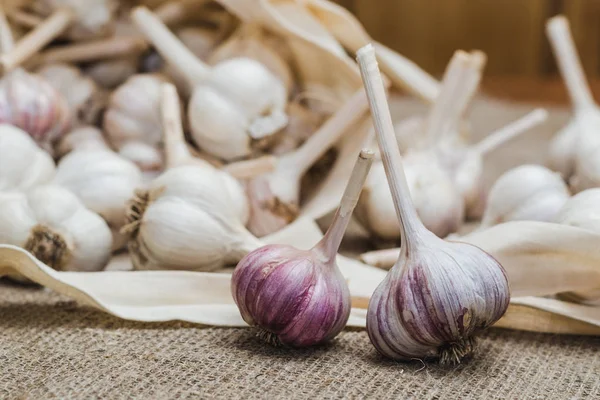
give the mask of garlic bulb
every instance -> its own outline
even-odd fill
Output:
[[[45,66],[36,72],[46,79],[48,83],[54,87],[57,91],[63,95],[70,108],[74,121],[85,125],[98,123],[101,114],[106,104],[106,96],[105,92],[99,89],[94,81],[88,77],[84,76],[79,69],[67,64],[51,64]]]
[[[214,65],[230,59],[242,57],[248,57],[261,63],[284,84],[289,93],[293,89],[294,83],[293,73],[289,64],[290,53],[284,40],[269,34],[259,25],[252,23],[243,23],[231,36],[230,38],[220,45],[213,51],[208,59],[209,64]]]
[[[233,274],[231,284],[232,294],[243,318],[249,325],[258,327],[260,336],[273,343],[299,347],[311,346],[330,340],[339,334],[347,322],[350,314],[351,299],[349,290],[345,280],[335,262],[336,255],[367,175],[373,155],[371,151],[362,151],[354,169],[333,221],[324,237],[310,250],[299,250],[291,246],[281,245],[267,245],[250,252],[238,264]]]
[[[101,87],[108,89],[114,88],[124,83],[128,78],[137,73],[137,61],[129,58],[121,58],[97,62],[85,67],[84,70],[85,74],[89,76]]]
[[[71,122],[71,116],[69,106],[63,96],[41,77],[28,73],[21,69],[17,69],[4,76],[0,82],[0,123],[8,123],[24,130],[44,149],[51,152],[53,143],[64,133],[69,129]]]
[[[0,192],[11,190],[25,190],[42,184],[47,183],[53,179],[55,172],[55,166],[52,157],[46,152],[38,147],[28,134],[20,129],[11,125],[5,124],[0,124]]]
[[[558,134],[550,145],[549,160],[550,166],[562,174],[564,178],[568,180],[573,177],[572,184],[576,191],[583,190],[588,188],[600,186],[600,164],[597,160],[600,156],[600,143],[597,132],[600,127],[600,110],[594,101],[591,91],[585,77],[570,30],[568,20],[563,16],[557,16],[549,20],[546,25],[547,33],[558,63],[559,69],[565,82],[574,107],[574,116],[571,122]]]
[[[248,227],[251,232],[260,237],[277,231],[293,221],[299,213],[300,187],[301,178],[314,163],[318,160],[341,138],[342,134],[355,125],[364,115],[367,110],[367,102],[363,91],[359,90],[300,147],[279,157],[274,171],[256,178],[248,183],[247,191],[251,207],[251,217]]]
[[[86,207],[102,216],[107,222],[113,233],[113,240],[114,250],[119,249],[126,243],[126,237],[119,232],[126,221],[126,212],[127,201],[134,195],[134,190],[142,185],[142,174],[136,165],[113,152],[107,149],[73,151],[59,161],[54,182],[68,189],[77,195]]]
[[[411,200],[403,169],[401,156],[397,146],[382,80],[372,45],[367,45],[356,53],[370,105],[379,145],[402,232],[400,257],[371,297],[367,314],[367,330],[370,340],[379,352],[387,357],[398,360],[437,358],[442,363],[457,363],[474,351],[474,334],[496,322],[506,312],[510,297],[507,277],[501,265],[491,256],[477,247],[466,243],[443,241],[427,230],[420,221]]]
[[[539,165],[522,165],[506,172],[498,178],[490,190],[485,211],[482,218],[481,227],[487,227],[504,222],[520,220],[549,221],[554,221],[559,211],[569,199],[570,195],[569,190],[559,174]]]
[[[188,107],[189,118],[193,139],[201,148],[214,155],[226,160],[230,160],[250,156],[257,146],[264,146],[274,134],[281,130],[287,123],[285,108],[287,98],[285,86],[261,64],[248,58],[238,58],[225,61],[213,67],[209,67],[192,54],[149,10],[140,7],[133,11],[132,18],[138,27],[170,64],[186,77],[190,87],[194,88]]]
[[[60,158],[75,150],[85,150],[108,149],[108,145],[105,140],[102,133],[98,128],[91,126],[81,126],[71,131],[64,135],[55,147],[56,156]]]
[[[420,219],[427,228],[440,237],[444,237],[457,230],[461,226],[464,215],[464,204],[461,195],[453,184],[447,173],[438,162],[437,158],[428,153],[414,152],[406,155],[403,162],[406,167],[405,172],[410,194]],[[383,240],[398,240],[401,236],[400,226],[394,216],[394,202],[388,186],[383,164],[379,162],[373,166],[360,199],[356,214],[357,219],[370,233]]]
[[[109,261],[111,253],[111,233],[103,219],[85,207],[78,198],[66,189],[53,185],[43,185],[32,189],[28,192],[0,192],[0,242],[19,246],[30,252],[38,259],[47,265],[59,271],[98,271],[103,269]]]
[[[131,77],[110,95],[108,107],[105,113],[103,125],[110,142],[122,155],[135,162],[143,170],[156,170],[161,169],[163,164],[159,146],[162,140],[162,128],[160,116],[160,108],[161,86],[166,80],[158,75],[138,74]]]

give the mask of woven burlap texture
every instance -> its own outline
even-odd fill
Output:
[[[457,367],[447,368],[416,362],[407,364],[387,361],[377,354],[364,331],[344,331],[333,344],[313,349],[295,350],[270,347],[259,341],[249,329],[226,329],[204,328],[182,323],[146,324],[127,322],[76,304],[63,297],[42,289],[24,288],[2,283],[0,289],[0,399],[99,398],[119,399],[124,398],[154,399],[171,398],[287,398],[332,398],[507,399],[600,398],[600,338],[559,336],[499,330],[492,330],[480,338],[478,352],[474,358]]]

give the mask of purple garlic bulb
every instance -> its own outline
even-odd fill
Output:
[[[371,297],[367,313],[367,329],[371,342],[380,353],[392,359],[401,360],[436,358],[442,363],[457,363],[474,351],[474,334],[488,327],[502,317],[508,307],[510,296],[508,281],[503,268],[494,258],[478,247],[465,243],[444,241],[428,231],[420,220],[411,198],[394,132],[384,87],[372,46],[367,45],[357,52],[360,69],[369,102],[387,179],[389,184],[400,226],[401,248],[399,259]]]
[[[7,74],[0,82],[0,123],[7,123],[20,128],[25,131],[43,148],[51,152],[53,143],[64,133],[68,130],[71,124],[71,115],[69,106],[64,97],[42,78],[21,69],[16,69]]]
[[[281,245],[266,245],[246,255],[237,266],[233,276],[232,285],[233,297],[244,319],[249,325],[261,328],[260,335],[271,343],[300,347],[310,346],[327,341],[339,334],[346,324],[350,313],[350,293],[347,285],[337,266],[323,253],[316,248],[308,251],[299,250],[291,246]]]
[[[271,343],[297,347],[311,346],[330,340],[340,333],[346,324],[350,315],[351,299],[349,290],[345,280],[337,266],[335,260],[339,246],[372,162],[373,152],[362,150],[333,221],[327,232],[319,243],[310,250],[301,250],[285,245],[267,245],[249,253],[237,265],[232,278],[232,294],[243,318],[249,325],[258,327],[260,336]]]

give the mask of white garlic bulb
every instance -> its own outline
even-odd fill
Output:
[[[22,247],[48,266],[60,271],[98,271],[103,269],[110,259],[112,239],[110,231],[104,220],[95,213],[87,209],[76,196],[66,189],[55,185],[43,185],[26,192],[0,192],[0,243],[10,244]]]
[[[27,133],[14,126],[6,124],[0,124],[0,192],[14,189],[19,190],[25,190],[51,181],[55,174],[55,166],[52,157],[35,143]]]
[[[600,109],[595,102],[585,76],[570,30],[568,21],[564,16],[560,15],[549,19],[546,25],[547,34],[551,44],[562,76],[565,81],[574,109],[574,116],[571,122],[557,134],[550,146],[549,159],[550,166],[560,172],[564,178],[571,181],[573,188],[577,191],[600,186],[600,142],[597,132],[600,128]]]
[[[164,58],[185,77],[193,91],[188,107],[188,114],[193,140],[204,150],[213,155],[228,160],[250,156],[257,146],[263,146],[276,133],[286,126],[288,120],[285,111],[287,95],[284,85],[261,64],[254,60],[246,58],[237,58],[225,61],[213,67],[206,65],[196,57],[147,9],[139,7],[132,12],[132,17],[137,26],[152,43]]]
[[[57,157],[60,158],[73,151],[78,150],[85,150],[108,149],[108,145],[105,140],[101,131],[97,128],[93,126],[83,126],[76,128],[64,135],[55,147],[55,152]]]
[[[104,91],[100,90],[94,81],[88,77],[83,75],[79,69],[68,64],[61,63],[47,65],[37,71],[37,73],[46,79],[57,91],[63,95],[69,105],[74,122],[76,121],[82,124],[96,124],[99,120],[101,114],[106,104],[106,95]]]
[[[586,189],[567,200],[556,216],[555,222],[578,227],[600,233],[600,188]]]
[[[125,235],[120,234],[120,230],[125,223],[126,219],[125,213],[127,202],[133,195],[134,191],[142,185],[142,174],[136,165],[113,152],[107,149],[77,151],[70,153],[59,162],[54,182],[70,190],[80,198],[86,207],[102,216],[107,222],[113,232],[114,250],[119,249],[126,243]]]
[[[485,211],[483,215],[481,226],[486,227],[504,222],[520,220],[547,221],[554,221],[559,211],[569,199],[570,195],[569,190],[559,174],[539,165],[522,165],[506,172],[498,178],[490,190]]]
[[[162,140],[162,128],[160,116],[160,106],[161,86],[166,80],[158,75],[138,74],[131,77],[110,95],[108,107],[105,113],[103,125],[110,143],[118,150],[120,154],[134,162],[143,170],[156,170],[161,168],[163,164],[159,146]]]
[[[435,157],[422,153],[408,153],[403,162],[407,181],[410,194],[420,219],[427,228],[440,237],[444,237],[458,229],[462,222],[464,215],[464,204],[462,198],[446,172],[442,168]],[[395,211],[393,201],[385,173],[383,163],[377,162],[372,168],[360,198],[355,214],[360,223],[377,237],[387,240],[396,240],[400,238],[400,226],[397,220],[393,218]]]

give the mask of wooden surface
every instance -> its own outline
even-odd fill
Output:
[[[373,37],[412,59],[428,71],[437,75],[441,74],[454,50],[461,48],[466,50],[480,49],[488,53],[488,64],[486,72],[492,75],[549,76],[556,74],[556,67],[545,33],[545,22],[549,18],[562,12],[569,18],[578,48],[581,53],[584,67],[590,76],[600,76],[600,0],[377,0],[336,0],[355,14]]]

